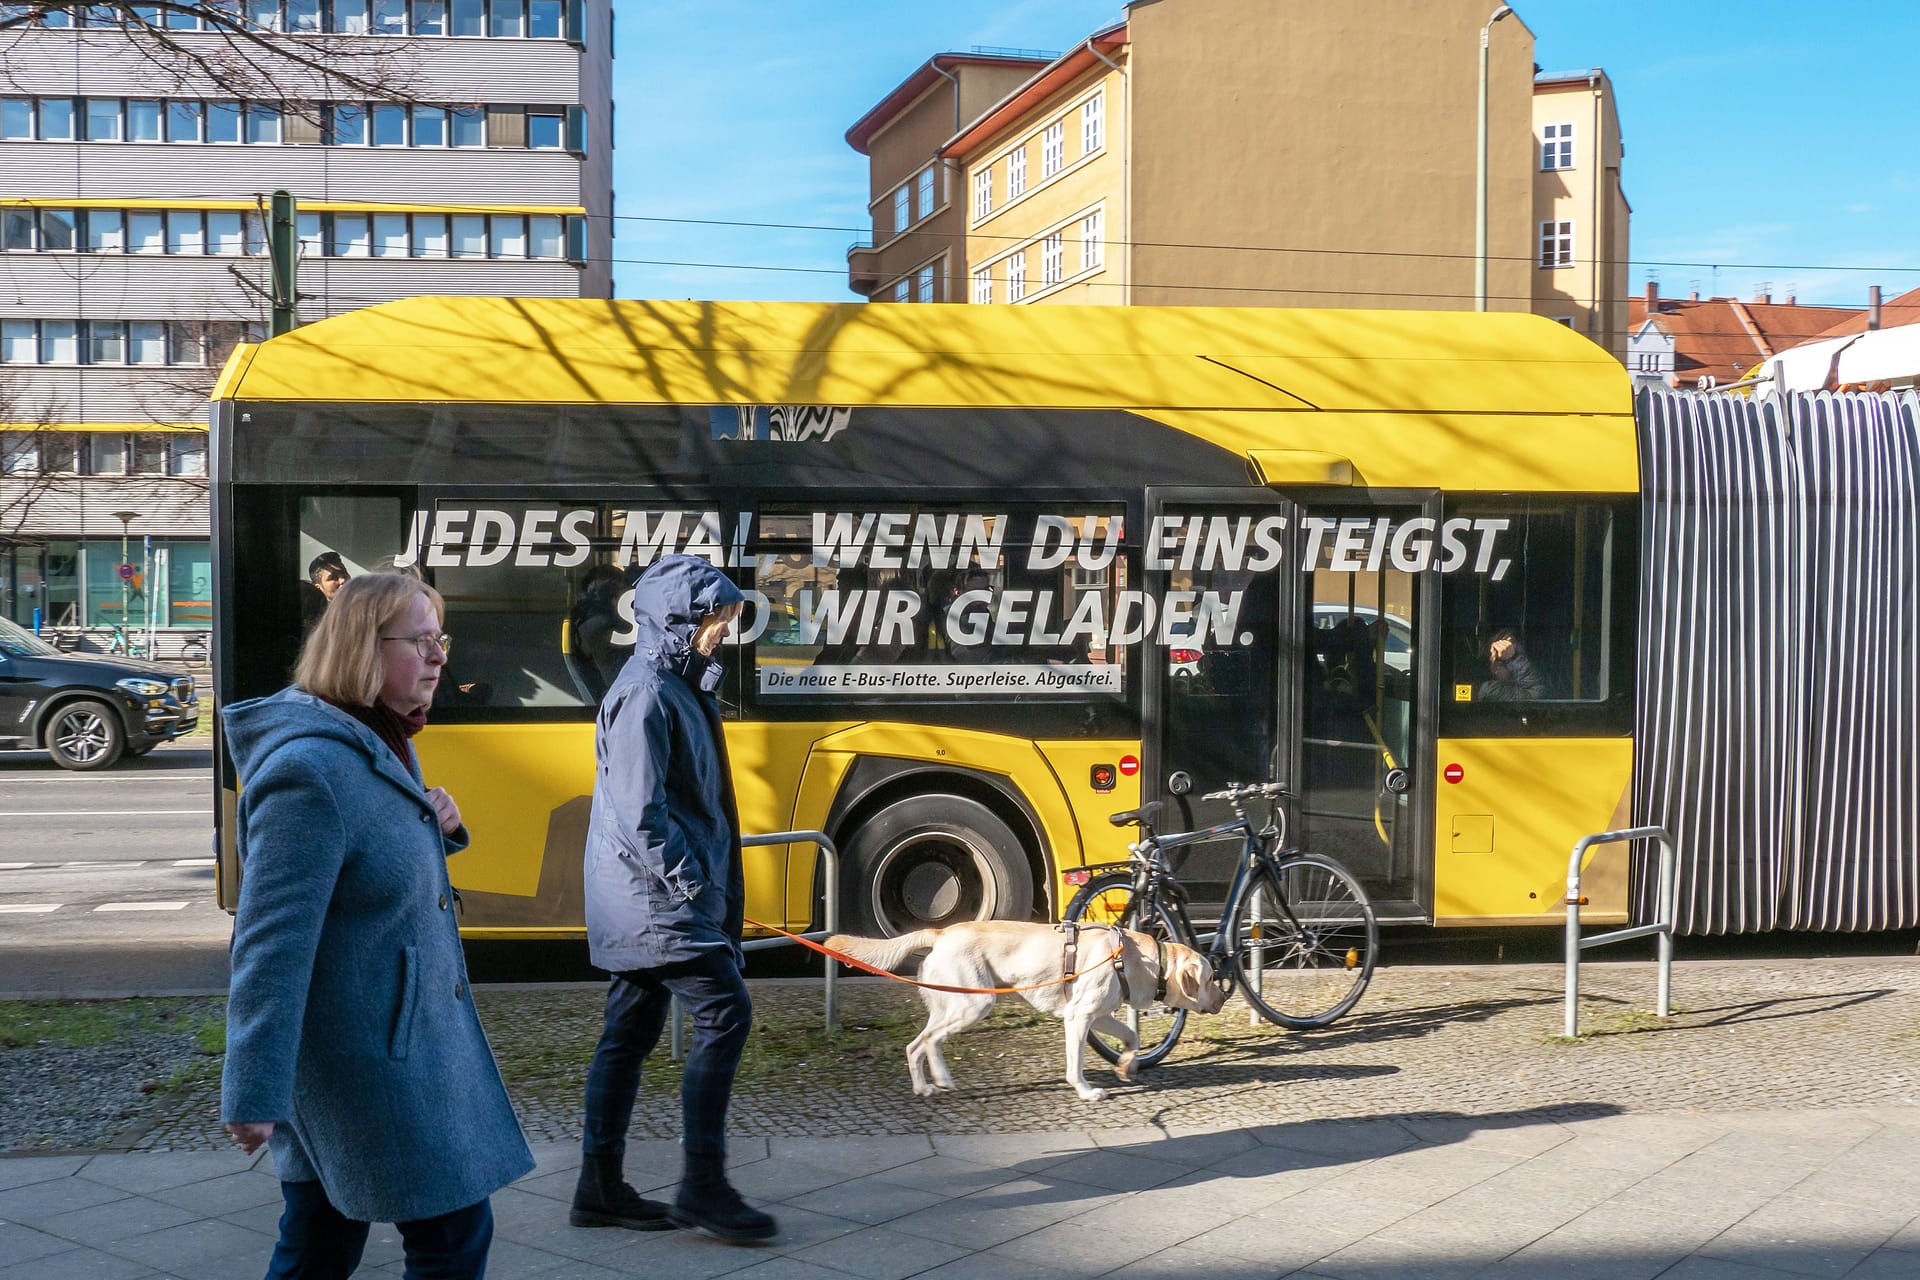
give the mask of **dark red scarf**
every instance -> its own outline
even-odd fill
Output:
[[[392,751],[403,766],[409,766],[412,758],[409,740],[427,724],[427,708],[419,708],[405,715],[396,712],[378,699],[371,707],[354,706],[328,698],[321,699],[352,717],[372,731]]]

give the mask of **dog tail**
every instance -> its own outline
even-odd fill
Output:
[[[891,971],[897,969],[911,959],[928,951],[935,945],[941,931],[936,929],[918,931],[890,938],[866,938],[834,934],[823,943],[829,949],[844,954],[874,967]]]

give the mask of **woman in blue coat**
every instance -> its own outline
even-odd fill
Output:
[[[445,661],[444,606],[434,589],[405,574],[356,577],[342,587],[305,641],[290,689],[224,711],[224,735],[241,784],[238,835],[243,874],[233,942],[222,1116],[234,1140],[247,1152],[270,1143],[286,1204],[267,1277],[346,1277],[357,1267],[372,1220],[397,1223],[405,1245],[407,1277],[481,1277],[492,1235],[489,1195],[534,1165],[472,1002],[444,859],[468,844],[457,808],[442,788],[425,788],[409,739],[423,724]]]
[[[751,1024],[751,1001],[740,969],[744,895],[739,825],[717,701],[721,670],[713,655],[742,610],[742,593],[710,562],[674,554],[652,564],[633,589],[635,648],[600,705],[596,736],[596,777],[584,864],[586,926],[592,962],[612,974],[604,1025],[587,1078],[582,1167],[569,1219],[573,1225],[655,1230],[680,1224],[734,1243],[764,1240],[776,1233],[775,1219],[745,1203],[725,1177],[725,1125],[733,1079]],[[695,1028],[682,1078],[684,1173],[672,1205],[644,1199],[622,1180],[622,1157],[643,1063],[658,1039],[674,995],[687,1005]]]

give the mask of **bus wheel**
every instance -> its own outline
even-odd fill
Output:
[[[1030,918],[1033,906],[1033,887],[1020,841],[1008,825],[982,803],[955,795],[913,797],[892,803],[861,825],[846,843],[841,873],[842,929],[859,935],[890,936],[977,920]]]

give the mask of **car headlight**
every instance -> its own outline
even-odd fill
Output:
[[[137,677],[132,677],[116,681],[117,686],[143,698],[156,698],[165,695],[169,688],[168,684],[159,680]]]

